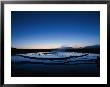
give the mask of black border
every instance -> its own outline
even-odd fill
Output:
[[[31,87],[29,86],[33,87],[40,86],[40,84],[28,84],[30,85],[26,84],[4,84],[4,4],[107,4],[107,49],[108,47],[109,41],[108,43],[109,39],[110,38],[108,38],[110,34],[110,32],[108,32],[108,30],[110,27],[109,28],[110,22],[110,2],[108,1],[1,1],[1,67],[2,65],[1,70],[1,86],[4,86],[9,87],[9,86],[13,87],[18,85],[18,87],[23,87],[24,86]],[[107,74],[108,72],[108,64],[109,62],[107,61]],[[107,77],[107,79],[107,86],[109,82],[108,79]],[[108,48],[107,50],[107,55],[108,53]],[[108,54],[107,56],[107,60],[108,60]],[[79,87],[81,85],[80,83]],[[105,85],[104,83],[103,86]],[[85,86],[87,87],[87,85]],[[93,86],[92,84],[91,86]]]

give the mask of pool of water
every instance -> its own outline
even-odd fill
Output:
[[[83,53],[66,52],[60,52],[56,54],[52,53],[47,53],[45,54],[42,52],[38,53],[31,53],[15,55],[11,57],[11,63],[12,61],[11,70],[11,75],[14,77],[86,77],[84,76],[89,77],[95,77],[100,76],[100,65],[101,64],[97,63],[97,56],[101,57],[100,56],[100,54],[90,54],[89,52],[89,54],[85,56],[80,56],[85,54]],[[60,59],[51,60],[47,59],[48,58],[64,58],[67,57],[70,57],[69,58],[65,59],[58,60]],[[71,57],[68,56],[79,56],[77,57]],[[44,59],[45,57],[45,61]]]

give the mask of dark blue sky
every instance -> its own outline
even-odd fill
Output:
[[[99,44],[100,44],[100,12],[96,11],[12,11],[11,14],[11,30],[12,28],[11,36],[12,34],[11,38],[12,46],[18,48],[54,48],[62,46],[71,46],[75,47],[92,45]]]

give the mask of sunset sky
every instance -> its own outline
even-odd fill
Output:
[[[100,12],[96,11],[12,11],[11,14],[11,41],[12,47],[20,48],[37,49],[44,49],[57,48],[62,46],[81,47],[85,46],[92,45],[100,44]]]

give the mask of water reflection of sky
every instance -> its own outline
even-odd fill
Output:
[[[43,77],[53,76],[51,77],[57,76],[58,78],[58,76],[62,77],[63,75],[63,77],[72,76],[76,77],[83,76],[83,77],[86,76],[100,76],[100,67],[99,67],[100,65],[96,63],[97,56],[101,55],[99,54],[92,54],[90,53],[89,55],[81,57],[75,58],[73,57],[69,59],[65,60],[42,60],[42,58],[40,59],[33,59],[26,57],[25,58],[18,55],[12,56],[11,59],[12,64],[11,67],[12,65],[11,71],[12,69],[12,76],[21,76],[25,77],[24,76],[28,77],[29,76],[40,77],[44,76]],[[25,54],[23,55],[27,55],[30,56],[35,54],[33,53],[27,53],[29,54]],[[82,53],[74,53],[74,55],[80,55],[84,53]],[[71,55],[71,53],[67,53],[65,54]],[[46,55],[42,55],[40,56],[44,56]],[[37,55],[36,52],[35,55]],[[61,52],[60,54],[62,54]],[[55,56],[54,54],[53,56]],[[73,52],[72,53],[73,55]]]
[[[66,61],[64,60],[57,60],[57,59],[62,58],[68,57],[72,55],[77,56],[83,55],[83,53],[79,53],[67,52],[68,53],[64,52],[59,52],[59,54],[55,55],[57,54],[46,55],[42,54],[40,55],[37,53],[33,53],[21,54],[13,56],[12,56],[11,60],[13,63],[22,62],[29,62],[34,63],[32,62],[36,63],[34,62],[39,63],[39,62],[46,63],[58,63],[56,62],[61,63],[59,62],[63,63]],[[97,56],[101,55],[99,54],[89,54],[86,56],[84,56],[76,58],[74,57],[68,58],[65,60],[71,63],[71,64],[84,63],[90,63],[91,61],[91,60],[95,60],[97,59]],[[45,58],[56,58],[56,60],[52,60],[54,61],[50,60],[50,61],[47,59]],[[34,59],[32,58],[35,57]],[[95,61],[92,61],[93,62]]]

